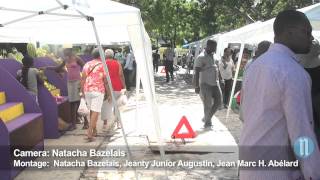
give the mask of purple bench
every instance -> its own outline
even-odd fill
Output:
[[[15,78],[12,74],[16,74],[13,72],[20,68],[21,64],[10,59],[7,65],[5,61],[0,60],[0,91],[6,92],[6,102],[10,103],[11,102],[22,102],[24,106],[24,114],[6,123],[5,123],[0,119],[0,164],[0,174],[1,180],[8,180],[12,179],[19,173],[21,169],[11,167],[13,159],[12,151],[16,148],[27,150],[31,150],[35,149],[39,150],[43,150],[44,143],[43,142],[44,135],[43,134],[43,119],[41,111],[35,100]],[[6,108],[6,104],[1,107]]]
[[[40,108],[43,114],[44,126],[43,133],[44,131],[44,137],[50,139],[60,138],[61,134],[58,129],[58,119],[60,112],[59,114],[59,109],[55,99],[54,98],[48,90],[42,85],[38,85],[38,100]],[[4,60],[0,60],[0,67],[2,67],[7,70],[11,74],[12,78],[16,76],[16,71],[21,68],[21,64],[18,62],[14,60],[6,59],[2,59]],[[36,58],[34,63],[35,67],[39,67],[48,66],[54,65],[52,60],[47,58]],[[24,92],[26,92],[25,88],[14,78],[14,82],[19,84],[23,89]],[[53,74],[48,74],[48,79],[54,79],[51,75]],[[63,82],[60,82],[60,85],[63,86]],[[57,83],[53,85],[57,86]],[[25,106],[26,109],[29,106]],[[68,116],[67,112],[65,116]],[[53,81],[54,83],[57,81]],[[58,76],[57,73],[56,76]],[[29,96],[32,98],[30,95]],[[70,112],[69,115],[70,117]]]

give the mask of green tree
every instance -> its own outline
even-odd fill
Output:
[[[301,8],[312,4],[312,0],[263,0],[259,3],[256,3],[256,0],[190,0],[117,0],[122,3],[135,6],[140,9],[145,25],[147,31],[150,35],[153,42],[156,43],[158,39],[162,39],[168,43],[172,43],[174,45],[182,45],[185,40],[192,42],[217,33],[229,31],[259,20],[263,21],[274,17],[281,11],[287,9],[292,9]]]

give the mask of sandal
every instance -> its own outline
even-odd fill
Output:
[[[71,131],[72,131],[78,128],[76,128],[76,125],[75,125],[70,125],[68,129],[66,130]]]
[[[93,137],[87,137],[89,136],[85,137],[85,141],[86,139],[88,142],[92,142],[96,139]]]
[[[84,130],[89,128],[89,125],[88,124],[84,124],[82,128]]]
[[[117,125],[117,129],[121,129],[121,124],[118,120],[116,123]]]

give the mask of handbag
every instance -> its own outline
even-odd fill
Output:
[[[83,116],[89,115],[90,112],[87,106],[86,102],[84,98],[81,98],[80,103],[78,110],[78,113]]]
[[[119,107],[124,106],[127,104],[128,100],[127,96],[125,95],[125,91],[121,91],[121,95],[117,98],[117,104]]]

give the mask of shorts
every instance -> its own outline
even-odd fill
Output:
[[[101,113],[101,119],[104,120],[110,120],[113,116],[113,104],[111,100],[110,102],[106,100],[103,103]],[[114,91],[114,93],[116,101],[120,98],[122,94],[121,91]]]
[[[95,112],[101,112],[102,105],[104,100],[104,93],[98,92],[85,92],[85,98],[87,105],[88,109]]]
[[[75,102],[80,101],[80,80],[77,80],[73,81],[68,81],[67,84],[68,96],[69,102]]]

